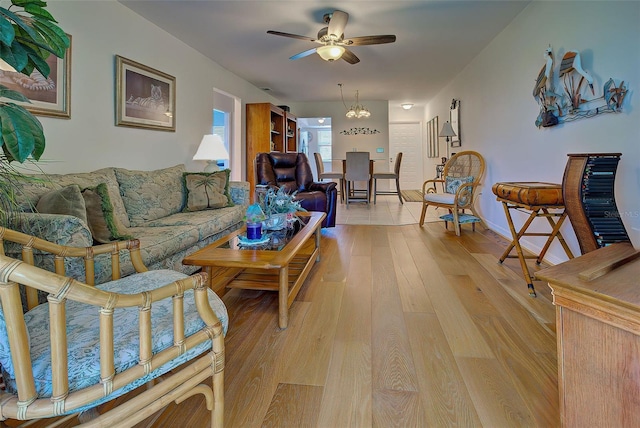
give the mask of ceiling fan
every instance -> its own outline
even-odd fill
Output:
[[[346,47],[355,46],[370,45],[392,43],[396,41],[396,35],[376,35],[356,37],[347,39],[344,38],[344,30],[349,18],[349,14],[343,11],[335,10],[334,12],[325,14],[323,18],[324,22],[328,26],[322,28],[318,33],[317,39],[310,37],[271,30],[266,32],[269,34],[310,41],[321,45],[320,47],[310,49],[297,54],[290,57],[291,60],[299,59],[310,55],[316,53],[322,58],[327,61],[334,61],[341,58],[351,64],[356,64],[361,60],[350,50]]]

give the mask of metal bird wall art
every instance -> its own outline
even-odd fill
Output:
[[[536,79],[533,91],[533,95],[540,106],[540,111],[535,123],[537,127],[551,127],[563,123],[594,116],[605,113],[621,112],[623,101],[628,90],[624,85],[624,81],[617,85],[612,77],[603,85],[603,95],[595,98],[594,78],[588,71],[583,68],[579,52],[575,50],[569,50],[563,56],[558,69],[558,80],[554,79],[554,58],[551,45],[544,52],[545,65],[541,69]],[[561,88],[557,93],[555,87]],[[587,98],[590,94],[591,98]]]

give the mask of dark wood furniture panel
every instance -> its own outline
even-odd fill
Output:
[[[562,189],[566,210],[578,240],[582,255],[607,245],[618,242],[630,242],[630,241],[616,205],[614,191],[615,177],[621,153],[593,153],[591,154],[570,154],[564,173]]]

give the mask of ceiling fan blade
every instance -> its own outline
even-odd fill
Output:
[[[396,41],[396,35],[373,35],[370,36],[355,37],[343,40],[342,44],[350,46],[354,46],[371,45],[381,44],[392,43]]]
[[[339,38],[343,35],[345,27],[348,21],[349,16],[348,13],[339,10],[335,10],[332,14],[329,22],[328,29],[328,34],[333,35]]]
[[[345,51],[341,57],[344,60],[350,64],[356,64],[361,61],[360,60],[353,52],[348,49],[345,49]]]
[[[312,54],[316,53],[316,48],[312,48],[312,49],[307,50],[299,53],[290,57],[289,59],[292,60],[303,58]]]
[[[266,32],[269,34],[275,35],[292,38],[314,42],[318,41],[317,40],[313,38],[305,36],[287,33],[278,31],[270,30]]]

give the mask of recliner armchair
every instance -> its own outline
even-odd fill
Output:
[[[301,206],[308,211],[326,212],[326,217],[321,227],[334,227],[336,219],[337,191],[335,182],[313,182],[313,174],[307,156],[303,153],[292,153],[273,152],[269,153],[257,153],[255,167],[257,178],[256,184],[282,188],[289,193],[297,192],[294,199],[300,201]]]

